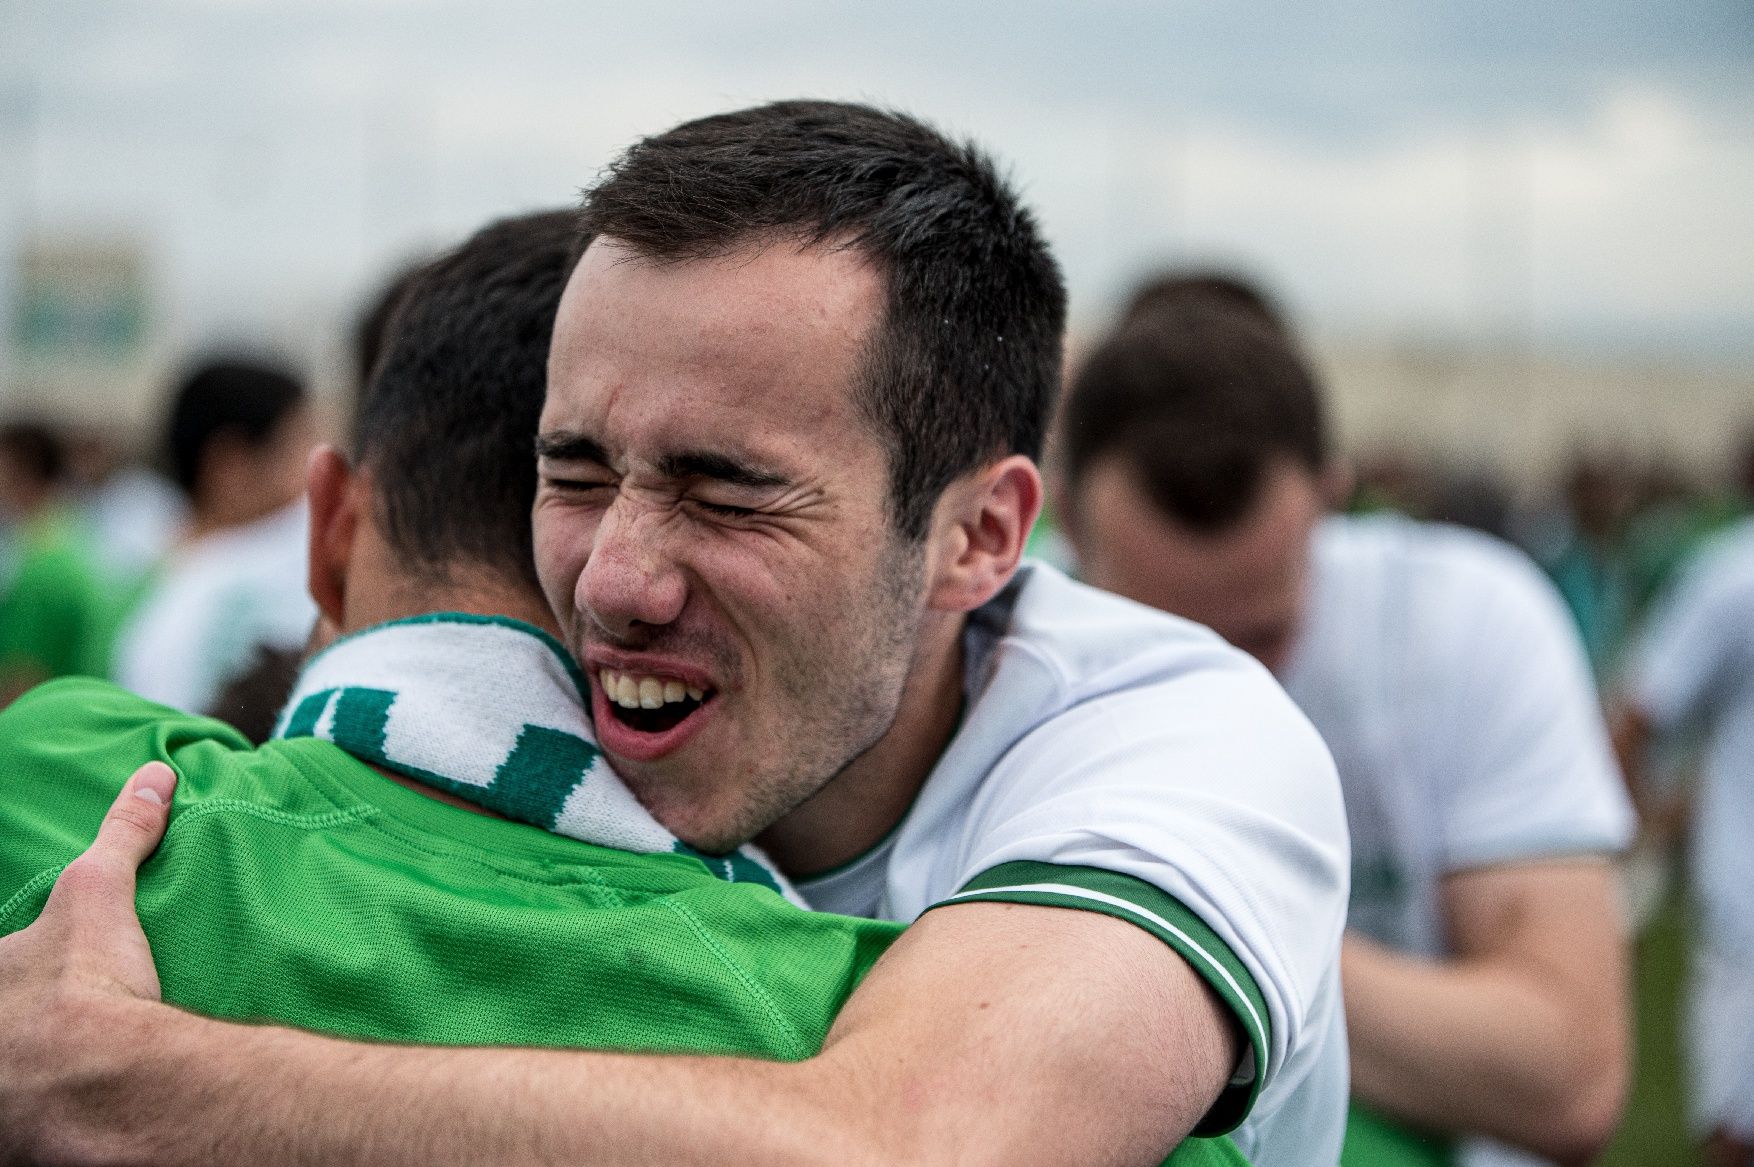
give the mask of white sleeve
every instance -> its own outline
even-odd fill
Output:
[[[1220,665],[1088,700],[1045,722],[1009,751],[984,784],[968,816],[957,900],[1000,899],[1106,912],[1149,930],[1181,953],[1237,1014],[1260,1069],[1229,1108],[1233,1122],[1305,1038],[1313,1003],[1335,967],[1346,907],[1349,861],[1344,812],[1333,764],[1317,734],[1264,670],[1226,648]]]
[[[212,682],[204,663],[201,645],[206,622],[210,618],[211,594],[208,589],[193,587],[174,575],[159,585],[133,614],[117,644],[112,667],[113,679],[122,687],[155,702],[188,712],[202,712],[212,692]]]
[[[1754,610],[1754,598],[1718,569],[1718,558],[1709,555],[1690,566],[1660,602],[1634,652],[1630,678],[1631,700],[1661,730],[1670,730],[1701,712],[1726,674]]]
[[[1424,739],[1416,743],[1435,773],[1432,786],[1445,801],[1441,814],[1442,860],[1448,871],[1508,861],[1622,850],[1630,840],[1634,818],[1610,748],[1591,676],[1579,640],[1552,586],[1529,564],[1506,550],[1454,574],[1436,612],[1442,627],[1427,630],[1427,651],[1436,654],[1425,673],[1431,688],[1410,728]]]

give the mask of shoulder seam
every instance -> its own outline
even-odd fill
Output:
[[[779,1009],[766,989],[726,952],[713,935],[701,923],[693,912],[670,897],[663,897],[661,901],[663,905],[681,918],[695,935],[745,988],[760,1005],[765,1014],[791,1042],[791,1055],[794,1060],[806,1057],[812,1052],[796,1029]]]

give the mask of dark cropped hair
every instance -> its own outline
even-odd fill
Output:
[[[573,265],[579,232],[577,211],[553,211],[497,221],[408,279],[382,335],[383,345],[356,409],[352,444],[355,457],[372,472],[378,522],[386,539],[412,573],[447,581],[458,566],[485,568],[499,578],[537,585],[529,524],[536,481],[533,447],[545,391],[547,353],[557,307]]]
[[[16,420],[0,424],[0,454],[11,460],[18,469],[38,485],[53,486],[62,482],[69,472],[69,457],[66,444],[60,434],[45,424],[30,420]]]
[[[201,465],[211,442],[226,435],[257,446],[269,442],[284,421],[306,403],[306,391],[300,379],[282,365],[254,358],[221,358],[204,362],[187,375],[174,396],[165,441],[166,458],[175,481],[192,497],[198,491]]]
[[[695,120],[633,145],[585,200],[585,226],[592,235],[613,238],[655,262],[708,259],[777,237],[830,247],[846,242],[874,264],[885,282],[886,300],[856,388],[858,402],[889,448],[891,508],[897,529],[910,540],[923,536],[937,498],[951,482],[993,458],[1016,452],[1038,458],[1059,379],[1066,296],[1059,271],[1032,218],[986,156],[973,145],[955,142],[913,117],[846,102],[787,101]]]
[[[1195,530],[1211,534],[1232,526],[1255,505],[1268,467],[1283,459],[1318,474],[1328,463],[1330,449],[1320,391],[1313,373],[1289,336],[1252,315],[1221,303],[1192,300],[1135,316],[1093,352],[1074,379],[1063,414],[1063,455],[1067,480],[1075,487],[1095,463],[1115,455],[1124,459],[1148,498],[1163,512]]]
[[[370,379],[388,338],[388,330],[395,311],[414,279],[423,269],[425,263],[408,263],[392,272],[377,289],[371,298],[362,308],[352,331],[352,352],[356,391],[362,389]]]

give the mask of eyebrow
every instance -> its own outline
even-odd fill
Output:
[[[709,451],[684,451],[664,456],[659,462],[659,469],[666,477],[678,479],[708,479],[747,488],[769,488],[789,485],[790,480],[784,476],[759,469],[726,455]]]
[[[659,459],[658,468],[664,476],[674,479],[706,479],[749,488],[770,488],[790,485],[790,479],[782,475],[760,469],[726,454],[711,451],[693,450],[669,454]],[[537,436],[535,447],[537,457],[563,462],[592,462],[607,466],[610,461],[603,446],[593,438],[573,431],[554,431]]]
[[[567,462],[594,462],[607,465],[606,451],[595,439],[568,430],[541,434],[536,438],[535,449],[537,457]]]

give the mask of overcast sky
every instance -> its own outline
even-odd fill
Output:
[[[121,234],[145,243],[162,317],[179,340],[298,335],[337,327],[388,265],[505,213],[568,202],[622,144],[690,116],[787,95],[854,97],[902,107],[985,144],[1007,164],[1042,219],[1068,272],[1076,317],[1098,323],[1130,280],[1156,262],[1219,260],[1259,273],[1317,333],[1489,341],[1507,336],[1545,347],[1644,351],[1717,360],[1754,355],[1754,3],[1749,0],[1473,0],[1247,3],[1230,0],[798,3],[775,0],[619,4],[366,0],[0,0],[0,268],[8,268],[22,232]]]

